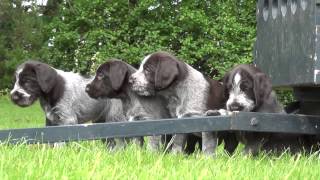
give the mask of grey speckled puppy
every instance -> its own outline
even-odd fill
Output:
[[[142,62],[138,71],[131,75],[130,80],[133,86],[133,90],[142,96],[152,97],[153,96],[158,95],[164,98],[166,102],[166,105],[169,110],[171,117],[184,118],[182,117],[200,116],[210,109],[219,109],[223,107],[225,98],[224,99],[223,87],[219,82],[206,77],[198,71],[169,53],[165,52],[156,52],[147,56],[146,56]],[[214,154],[218,141],[217,133],[212,132],[201,132],[202,142],[202,151],[207,154]],[[172,151],[176,153],[184,152],[184,150],[186,139],[186,134],[176,134],[173,144]],[[230,147],[230,153],[234,152],[234,147]]]

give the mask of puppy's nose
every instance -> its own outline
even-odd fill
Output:
[[[240,104],[241,103],[236,102],[232,103],[229,107],[230,111],[241,111],[245,108]]]
[[[22,94],[17,91],[16,91],[12,93],[11,94],[11,99],[15,101],[19,100],[22,96]]]
[[[10,97],[14,100],[18,100],[19,98],[19,96],[15,94],[14,94]]]
[[[129,78],[129,83],[131,83],[131,84],[135,82],[135,78],[131,75]]]
[[[85,89],[85,93],[86,91],[88,93],[90,90],[90,84],[88,84]]]

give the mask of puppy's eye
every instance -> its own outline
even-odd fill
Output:
[[[249,88],[247,84],[243,83],[241,84],[240,85],[240,89],[243,91],[247,91]]]
[[[149,75],[150,73],[150,71],[146,70],[145,69],[144,74]]]
[[[101,74],[97,74],[97,76],[96,76],[98,80],[102,80],[104,77],[104,75],[100,73]]]
[[[149,67],[145,67],[144,70],[145,73],[150,73],[150,68]]]
[[[29,79],[21,79],[20,82],[22,84],[30,84],[31,82],[31,80]]]

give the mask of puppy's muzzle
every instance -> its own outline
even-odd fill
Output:
[[[242,111],[244,108],[241,104],[237,102],[233,102],[233,103],[229,105],[229,110],[232,111]]]
[[[91,84],[87,84],[86,89],[85,87],[85,91],[89,96],[90,97],[94,99],[98,99],[99,97],[99,96],[96,91],[95,87]]]
[[[92,85],[88,84],[85,89],[85,92],[89,94],[90,92],[91,86]]]
[[[35,100],[36,99],[32,96],[27,96],[21,92],[17,91],[13,91],[15,92],[12,92],[10,96],[12,101],[13,102],[18,105],[22,107],[26,107],[32,104]]]
[[[92,89],[92,85],[91,84],[87,84],[85,90],[86,93],[92,98],[97,98],[94,94]]]
[[[130,84],[134,84],[136,82],[136,78],[131,75],[129,78],[129,82]]]
[[[15,91],[11,93],[11,97],[12,101],[16,102],[22,99],[23,97],[24,99],[24,95],[21,93],[17,91]]]

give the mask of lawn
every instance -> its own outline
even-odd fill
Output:
[[[94,141],[92,142],[74,142],[59,148],[53,148],[46,145],[27,145],[23,144],[17,145],[0,144],[0,179],[90,179],[199,179],[319,179],[320,175],[320,162],[318,154],[308,155],[299,154],[294,156],[285,153],[279,156],[266,155],[262,154],[258,157],[254,158],[242,156],[239,149],[235,156],[229,157],[219,148],[217,157],[213,158],[206,157],[198,153],[189,156],[183,155],[178,155],[150,152],[143,148],[142,149],[132,145],[125,149],[115,152],[109,152],[100,141]],[[12,104],[8,97],[0,97],[0,125],[1,129],[10,128],[33,127],[40,127],[44,125],[44,116],[38,103],[31,107],[25,108],[20,108]]]

